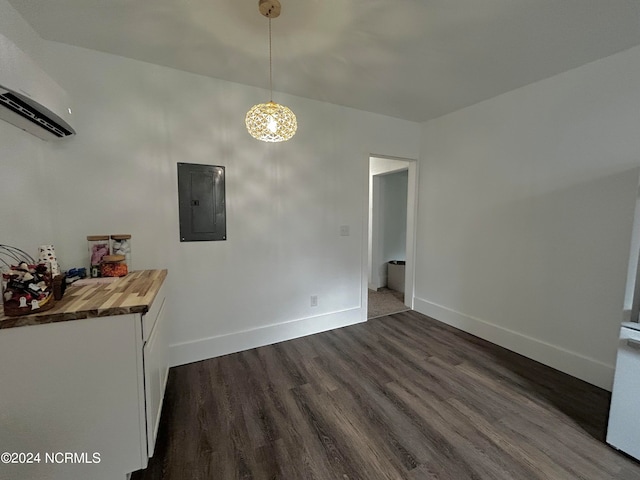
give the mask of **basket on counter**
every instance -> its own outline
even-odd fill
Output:
[[[5,316],[17,316],[30,314],[48,310],[54,306],[53,278],[49,266],[44,263],[38,263],[30,256],[23,251],[19,249],[5,245],[0,245],[0,267],[2,267],[2,297]]]

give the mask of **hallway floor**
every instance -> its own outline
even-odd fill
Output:
[[[404,303],[404,293],[386,288],[382,288],[377,291],[369,289],[368,292],[368,311],[367,318],[369,319],[409,310],[409,309]]]

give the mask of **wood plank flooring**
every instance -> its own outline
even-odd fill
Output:
[[[285,480],[472,479],[609,479],[640,480],[640,464],[604,444],[610,394],[605,391],[414,312],[404,312],[362,324],[171,369],[156,451],[146,470],[135,473],[132,480],[225,480],[230,479]]]

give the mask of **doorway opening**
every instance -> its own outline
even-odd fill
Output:
[[[368,211],[367,262],[366,283],[363,287],[363,297],[366,302],[367,319],[407,310],[413,308],[414,234],[416,198],[417,164],[415,160],[372,155],[369,159],[368,175],[369,179]]]

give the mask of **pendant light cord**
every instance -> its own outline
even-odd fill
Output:
[[[269,69],[270,99],[271,103],[272,101],[272,90],[273,92],[272,83],[272,37],[271,22],[271,18],[268,18],[269,22]]]

